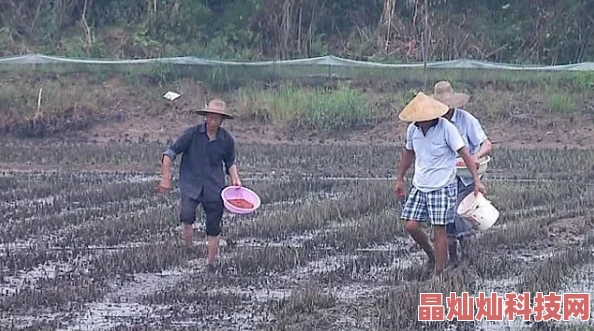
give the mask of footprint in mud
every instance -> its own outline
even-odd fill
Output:
[[[585,236],[583,229],[586,228],[590,228],[591,220],[580,217],[560,220],[549,225],[547,230],[548,230],[549,237],[547,241],[548,246],[561,247],[567,247],[582,242]]]

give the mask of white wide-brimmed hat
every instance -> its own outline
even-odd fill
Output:
[[[470,96],[464,93],[459,93],[454,91],[451,85],[448,81],[440,81],[434,85],[434,94],[431,96],[435,99],[445,104],[450,108],[460,107],[466,104],[469,100]]]
[[[428,96],[422,92],[419,92],[404,108],[399,115],[399,119],[404,121],[415,122],[428,121],[436,119],[442,116],[448,112],[449,108],[446,104],[440,102]]]
[[[224,118],[229,119],[233,119],[233,116],[228,112],[226,104],[222,99],[214,98],[216,99],[212,99],[204,109],[196,111],[197,114],[201,115],[205,115],[208,113],[221,114]]]

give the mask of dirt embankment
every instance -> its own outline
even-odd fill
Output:
[[[30,87],[5,106],[0,117],[0,131],[7,137],[53,137],[60,136],[99,142],[151,140],[166,141],[175,137],[184,127],[202,120],[191,111],[204,104],[208,97],[222,96],[237,115],[237,119],[224,124],[239,140],[290,143],[350,142],[355,143],[402,144],[406,124],[397,120],[397,113],[402,104],[395,94],[419,87],[404,83],[396,83],[369,79],[352,81],[351,85],[369,93],[378,109],[389,109],[391,118],[379,120],[372,126],[346,133],[342,132],[340,136],[322,134],[314,131],[294,133],[256,120],[253,111],[236,102],[236,95],[232,92],[221,94],[207,93],[204,83],[191,80],[182,80],[170,85],[163,85],[149,78],[142,77],[132,83],[120,78],[113,78],[103,81],[83,75],[74,75],[67,78],[55,79],[47,87],[47,80],[30,78],[0,83],[5,93],[7,84],[22,84]],[[544,147],[587,147],[594,138],[592,127],[594,108],[592,93],[574,93],[561,100],[552,100],[549,92],[538,87],[527,89],[511,89],[505,86],[481,85],[466,87],[472,98],[466,108],[480,119],[488,134],[496,145],[533,148]],[[180,92],[184,97],[174,101],[165,100],[162,95],[169,90]],[[37,91],[45,85],[41,107],[37,109]]]

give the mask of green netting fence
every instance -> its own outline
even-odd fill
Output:
[[[248,81],[261,80],[275,80],[304,78],[325,80],[361,77],[419,81],[424,81],[424,64],[420,63],[393,64],[352,60],[331,56],[291,60],[243,62],[207,59],[186,56],[186,57],[116,60],[70,58],[35,54],[0,58],[0,71],[35,71],[61,73],[83,72],[100,74],[118,72],[128,74],[145,74],[158,75],[164,79],[188,77],[204,81],[222,84],[233,83],[237,84]],[[546,66],[510,64],[462,59],[449,61],[431,62],[427,63],[427,80],[446,79],[461,81],[483,81],[487,82],[500,80],[515,81],[551,80],[562,78],[578,84],[594,87],[594,62]]]

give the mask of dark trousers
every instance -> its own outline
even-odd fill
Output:
[[[221,223],[224,210],[224,205],[222,200],[216,201],[205,201],[199,197],[199,199],[193,199],[182,195],[181,199],[180,218],[181,223],[193,225],[196,219],[197,207],[201,204],[206,217],[206,232],[207,236],[218,236],[222,232]]]
[[[461,217],[456,213],[455,218],[453,223],[448,224],[447,231],[448,237],[460,238],[472,235],[473,231],[473,227],[471,223],[465,219]],[[463,199],[474,191],[474,185],[472,182],[469,186],[465,186],[462,181],[458,177],[458,192],[456,209]]]

